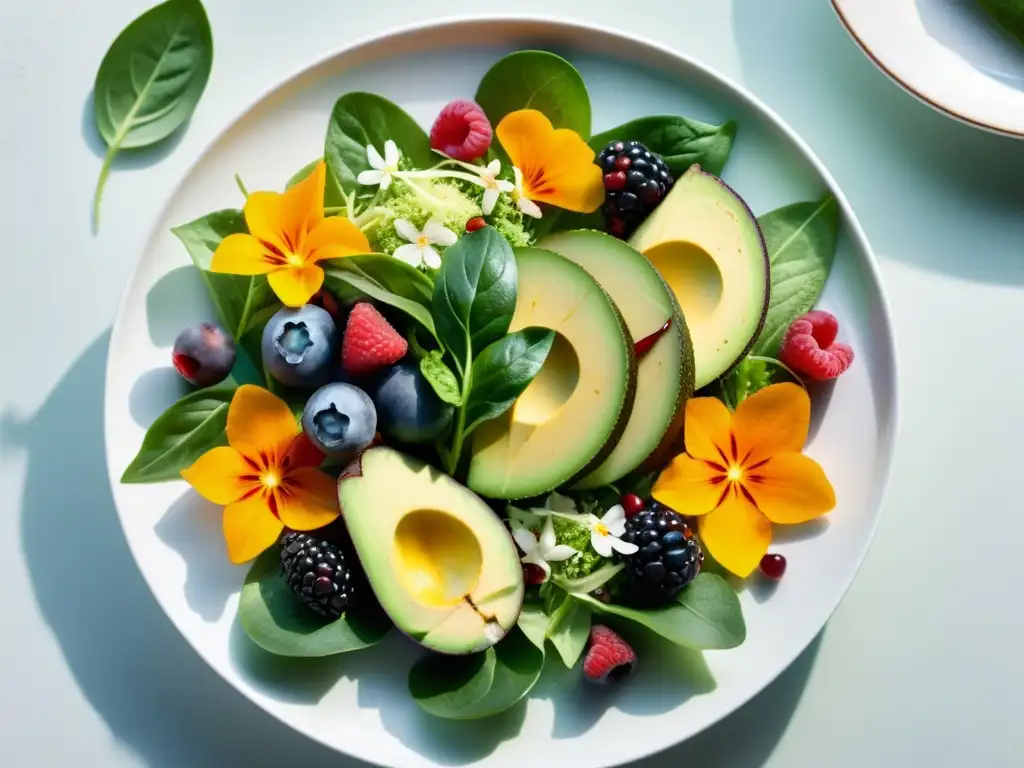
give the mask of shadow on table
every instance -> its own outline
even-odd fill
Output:
[[[1024,285],[1024,259],[1020,258],[1020,210],[1024,194],[1024,144],[1011,138],[990,134],[954,121],[917,101],[879,72],[848,35],[828,3],[773,3],[760,0],[733,0],[732,23],[744,79],[749,88],[807,138],[847,194],[875,248],[891,258],[919,267],[974,281]],[[982,210],[1002,224],[983,234],[968,226],[973,212]],[[850,152],[850,146],[873,146],[873,154]]]
[[[183,640],[159,609],[131,557],[118,524],[107,476],[102,425],[104,374],[109,336],[108,332],[96,340],[72,366],[37,413],[25,422],[5,413],[0,422],[0,441],[7,450],[27,452],[27,473],[21,508],[22,549],[40,611],[53,633],[78,686],[115,737],[151,768],[288,765],[292,755],[301,755],[303,764],[353,767],[364,764],[342,759],[261,713],[214,674]],[[220,609],[219,602],[206,607],[211,614]]]
[[[923,27],[930,37],[983,74],[1018,90],[1024,90],[1024,47],[1008,33],[1001,29],[991,17],[985,12],[980,3],[951,3],[946,0],[915,0],[916,8]]]

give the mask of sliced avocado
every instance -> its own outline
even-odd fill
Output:
[[[666,198],[632,236],[629,243],[650,260],[673,290],[688,324],[695,357],[695,388],[702,388],[732,368],[748,351],[762,327],[769,303],[769,259],[761,231],[754,216],[743,200],[719,178],[691,166],[676,183]]]
[[[617,443],[604,461],[573,487],[578,490],[592,489],[612,483],[636,469],[648,459],[659,461],[679,446],[686,402],[694,390],[694,356],[686,323],[673,294],[658,272],[644,256],[621,240],[601,232],[587,230],[563,232],[546,237],[537,245],[562,255],[583,267],[610,295],[624,318],[634,343],[658,333],[667,322],[670,326],[639,359],[635,402],[628,421]]]
[[[468,484],[471,489],[494,499],[517,499],[540,495],[584,477],[606,458],[625,426],[633,404],[637,371],[632,341],[617,307],[593,277],[575,263],[552,252],[536,248],[516,249],[518,272],[518,299],[510,330],[539,325],[556,331],[555,341],[540,372],[505,415],[481,425],[473,435]]]
[[[367,449],[340,477],[338,485],[339,502],[344,520],[368,580],[381,605],[398,628],[428,649],[445,654],[464,654],[483,650],[499,641],[517,622],[523,601],[524,585],[518,550],[503,523],[484,501],[448,476],[422,462],[383,446]]]

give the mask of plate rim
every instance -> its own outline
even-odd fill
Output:
[[[858,33],[841,7],[842,0],[829,0],[833,10],[850,37],[873,64],[894,83],[922,103],[938,112],[966,125],[998,135],[1024,140],[1024,128],[1016,129],[998,125],[964,113],[938,101],[933,97],[929,97],[901,77],[883,61]]]
[[[745,690],[719,716],[697,723],[687,735],[630,757],[632,761],[659,754],[691,739],[736,712],[781,676],[821,633],[852,587],[876,538],[890,484],[900,421],[899,359],[890,303],[875,252],[849,201],[829,170],[807,143],[782,117],[740,82],[680,50],[638,34],[620,31],[606,25],[544,13],[455,13],[432,20],[394,26],[365,35],[318,56],[261,88],[257,96],[240,109],[206,142],[170,188],[143,240],[140,251],[162,232],[161,225],[188,178],[226,134],[269,97],[335,59],[374,47],[460,27],[471,28],[486,24],[508,26],[531,25],[535,32],[563,31],[572,36],[595,35],[612,38],[697,71],[741,99],[784,136],[807,159],[839,204],[842,223],[855,246],[863,253],[865,265],[878,291],[878,310],[887,333],[888,354],[883,363],[891,373],[887,396],[891,417],[880,437],[885,456],[878,481],[873,521],[847,581],[830,611],[819,620],[814,633],[788,656],[779,671]],[[115,375],[115,329],[121,324],[142,263],[141,254],[135,261],[123,285],[112,324],[104,375],[104,452],[115,511],[131,556],[155,602],[181,637],[214,673],[263,713],[330,751],[374,765],[380,765],[365,754],[347,752],[263,706],[254,693],[236,683],[194,642],[161,599],[141,561],[131,537],[125,531],[116,493],[121,479],[111,460],[109,382]],[[599,758],[589,761],[593,768],[609,768],[620,763],[608,763]]]

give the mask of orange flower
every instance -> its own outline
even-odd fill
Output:
[[[595,154],[578,133],[569,129],[556,129],[544,114],[536,110],[524,109],[507,114],[500,122],[496,131],[499,140],[514,166],[522,171],[522,195],[531,201],[541,202],[572,211],[588,213],[597,209],[603,202],[604,194],[601,169],[594,163]]]
[[[211,271],[242,275],[267,274],[270,285],[283,304],[294,307],[304,305],[322,287],[324,272],[319,262],[328,259],[368,253],[370,246],[363,232],[344,216],[324,217],[323,204],[326,168],[322,159],[308,177],[285,192],[255,192],[248,195],[243,212],[250,233],[228,235],[219,245],[212,257]]]
[[[758,565],[770,545],[772,524],[792,524],[810,521],[835,507],[835,492],[819,464],[801,453],[808,434],[811,405],[806,390],[795,384],[785,383],[768,386],[741,402],[734,414],[716,397],[692,398],[686,406],[685,435],[687,454],[679,455],[660,475],[651,492],[655,499],[684,515],[698,517],[699,536],[710,553],[721,565],[736,575],[747,577]]]
[[[251,560],[273,544],[286,526],[294,530],[312,530],[331,523],[339,514],[335,480],[316,468],[324,457],[299,431],[297,422],[287,404],[267,390],[251,385],[242,385],[235,393],[229,407],[226,430],[229,445],[211,449],[180,474],[199,494],[213,503],[224,506],[223,527],[229,558],[237,564]]]

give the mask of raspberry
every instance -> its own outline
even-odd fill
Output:
[[[492,127],[484,112],[475,102],[467,100],[454,100],[444,107],[432,126],[430,137],[431,147],[455,159],[467,162],[471,162],[485,155],[492,141]]]
[[[812,380],[821,381],[835,378],[848,369],[855,357],[851,346],[835,341],[838,331],[838,320],[826,311],[816,310],[808,313],[794,321],[786,332],[779,355],[779,360],[797,372]]]
[[[629,644],[610,628],[603,625],[595,625],[591,628],[589,648],[583,662],[583,671],[587,680],[602,685],[622,683],[634,675],[637,664],[637,656]]]
[[[408,351],[408,343],[371,304],[364,302],[356,303],[349,316],[342,345],[342,366],[347,373],[356,376],[366,375],[400,360]]]

